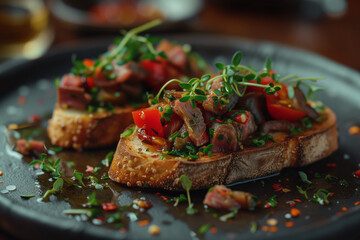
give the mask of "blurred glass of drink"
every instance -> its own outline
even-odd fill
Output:
[[[48,49],[53,39],[53,31],[49,28],[48,13],[47,8],[42,0],[0,0],[0,59],[4,59],[17,57],[28,58],[35,58],[40,56]]]

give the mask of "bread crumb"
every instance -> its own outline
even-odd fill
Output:
[[[276,226],[278,224],[278,220],[274,218],[271,218],[267,220],[267,224],[271,226]]]
[[[160,234],[161,230],[159,226],[155,225],[151,225],[148,229],[148,233],[152,235],[156,235]]]

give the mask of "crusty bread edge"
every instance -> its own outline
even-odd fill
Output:
[[[120,135],[127,126],[132,123],[132,116],[131,112],[135,110],[135,108],[130,106],[122,107],[114,107],[114,113],[106,112],[102,112],[90,114],[85,111],[70,109],[64,109],[56,105],[53,112],[52,118],[49,120],[47,132],[52,144],[60,147],[77,149],[82,148],[97,148],[116,144],[120,140]]]
[[[187,175],[191,180],[193,184],[191,189],[200,189],[207,188],[216,184],[229,184],[238,181],[264,176],[278,172],[287,167],[298,166],[304,166],[324,158],[328,156],[338,148],[338,133],[335,114],[328,107],[325,114],[327,118],[322,122],[314,124],[314,128],[298,135],[279,134],[275,134],[276,143],[268,143],[263,147],[252,147],[236,152],[228,154],[218,153],[211,157],[203,157],[195,161],[190,161],[184,160],[178,157],[172,157],[161,160],[159,154],[144,152],[145,146],[134,138],[122,138],[119,142],[112,164],[109,171],[109,177],[114,181],[131,186],[159,188],[170,190],[182,190],[179,179],[182,174]]]

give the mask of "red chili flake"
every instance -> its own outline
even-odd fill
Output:
[[[221,123],[225,122],[223,121],[225,120],[215,119],[217,122]]]
[[[276,192],[278,191],[282,191],[283,190],[283,186],[282,188],[281,184],[273,184],[272,186]]]
[[[265,225],[263,226],[262,227],[262,231],[266,232],[269,231],[269,227]]]
[[[272,209],[270,212],[270,215],[274,215],[275,213],[274,209],[273,211]]]
[[[118,230],[122,233],[126,233],[127,231],[127,229],[123,227]]]
[[[4,175],[3,174],[3,171],[0,171],[0,176]]]
[[[105,221],[105,218],[103,217],[98,217],[94,219],[98,219],[96,220],[103,222]]]
[[[353,204],[356,206],[360,205],[360,201],[358,201]]]
[[[264,206],[264,208],[270,208],[272,206],[268,203],[267,202]]]
[[[218,231],[216,227],[212,227],[209,229],[210,233],[214,234],[218,232],[216,231]]]
[[[116,209],[116,206],[112,203],[103,203],[102,206],[103,210],[108,211],[112,211]]]
[[[40,97],[37,101],[38,106],[39,105],[43,105],[44,104],[44,100],[41,98]]]
[[[289,178],[284,179],[287,181],[289,181]]]
[[[353,176],[356,178],[360,178],[360,169],[356,171],[353,173]]]
[[[88,172],[93,173],[94,171],[94,167],[90,166],[91,165],[86,165],[86,169],[85,172]]]
[[[339,216],[340,216],[344,213],[341,212],[339,212],[334,215]]]
[[[4,181],[0,181],[0,183],[4,183]]]
[[[158,193],[157,191],[156,195],[160,195],[159,191]]]
[[[295,205],[295,203],[293,201],[291,204],[290,202],[290,207],[294,207]]]
[[[296,217],[300,215],[301,211],[300,210],[296,208],[293,208],[290,210],[290,215],[291,213],[292,217]]]
[[[169,199],[165,197],[166,196],[161,196],[164,201],[167,201]]]
[[[30,115],[28,119],[28,121],[32,123],[32,122],[36,122],[41,120],[41,117],[39,115],[35,114],[31,115]]]
[[[290,221],[286,222],[285,221],[285,226],[289,228],[294,226],[294,222]]]
[[[329,167],[336,167],[336,164],[334,163],[327,163],[326,166]]]
[[[271,226],[273,227],[270,227],[270,232],[277,232],[278,230],[279,229],[275,226]]]
[[[331,196],[332,196],[336,193],[333,192],[328,195]]]
[[[299,199],[293,199],[293,201],[298,202],[303,202]]]
[[[149,224],[151,222],[148,220],[141,220],[143,221],[139,221],[138,224],[140,226],[145,226]]]
[[[342,211],[345,212],[348,210],[347,207],[342,207]]]
[[[75,150],[78,151],[76,152],[82,153],[83,151],[84,150],[80,148]]]
[[[360,127],[358,126],[353,126],[349,128],[348,133],[351,135],[360,135]]]

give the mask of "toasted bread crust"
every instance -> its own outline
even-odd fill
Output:
[[[132,116],[131,112],[135,110],[135,108],[129,106],[120,108],[119,106],[114,109],[114,114],[107,112],[89,114],[85,111],[70,109],[63,109],[57,105],[53,112],[52,118],[50,119],[47,131],[52,144],[66,148],[73,148],[77,149],[82,148],[95,148],[107,146],[115,144],[119,141],[120,135],[127,126],[132,123]]]
[[[268,142],[264,147],[247,147],[243,150],[229,154],[219,153],[213,154],[213,157],[204,156],[195,161],[188,161],[178,157],[167,157],[160,161],[160,153],[147,151],[147,146],[141,143],[135,133],[127,138],[123,138],[119,141],[109,173],[109,177],[114,181],[131,186],[159,188],[170,190],[182,190],[181,184],[178,180],[182,174],[188,175],[192,182],[192,189],[198,189],[207,188],[216,184],[229,184],[237,181],[264,176],[281,171],[284,167],[303,166],[312,163],[328,156],[338,148],[338,134],[335,115],[328,107],[325,114],[326,118],[323,122],[313,124],[313,129],[307,131],[298,135],[291,135],[283,133],[272,134],[277,143]]]

